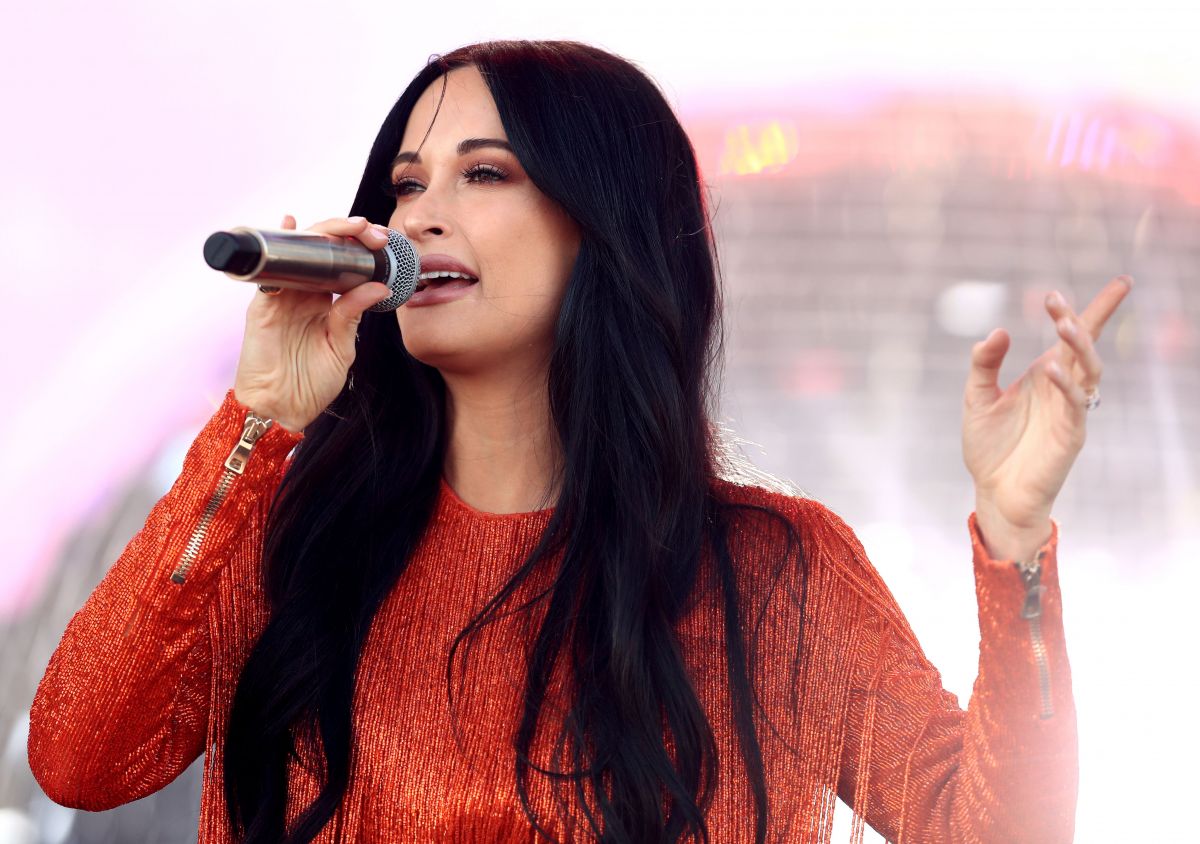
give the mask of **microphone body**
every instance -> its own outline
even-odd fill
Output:
[[[382,282],[393,291],[391,296],[368,309],[377,312],[392,311],[404,304],[415,290],[420,270],[419,257],[412,243],[390,228],[388,244],[382,250],[372,251],[355,239],[302,231],[240,228],[213,233],[204,244],[204,257],[209,266],[236,280],[306,291],[340,294],[369,281]]]

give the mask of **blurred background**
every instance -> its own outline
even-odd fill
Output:
[[[1089,417],[1089,442],[1059,500],[1061,578],[1082,739],[1078,841],[1193,841],[1174,809],[1191,801],[1200,739],[1184,704],[1192,698],[1200,527],[1200,68],[1194,47],[1200,16],[1192,4],[730,3],[483,4],[254,2],[67,4],[55,1],[7,7],[0,40],[3,115],[0,247],[7,342],[0,374],[3,563],[0,567],[0,844],[195,840],[201,761],[160,793],[108,813],[77,812],[51,803],[32,780],[25,753],[29,703],[49,657],[69,620],[176,475],[185,448],[231,385],[250,288],[207,270],[199,249],[209,232],[237,225],[277,227],[284,212],[306,224],[347,212],[373,136],[387,109],[430,54],[491,37],[574,38],[616,51],[656,78],[690,130],[710,186],[727,292],[727,362],[722,414],[759,467],[789,479],[845,517],[857,531],[950,689],[966,704],[974,676],[978,636],[966,522],[974,497],[958,448],[961,389],[971,344],[1001,324],[1015,337],[1002,380],[1008,383],[1054,338],[1041,301],[1055,288],[1080,308],[1113,274],[1131,273],[1137,286],[1103,337],[1104,405]]]

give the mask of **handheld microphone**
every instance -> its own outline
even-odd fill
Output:
[[[210,235],[204,245],[204,259],[209,266],[236,280],[300,290],[341,294],[359,285],[372,281],[382,282],[392,290],[392,295],[368,309],[377,312],[392,311],[404,304],[414,292],[420,271],[419,257],[412,243],[399,233],[389,229],[388,245],[378,251],[371,251],[355,239],[294,230],[274,230],[240,227]]]

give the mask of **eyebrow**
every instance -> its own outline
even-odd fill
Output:
[[[478,149],[485,148],[494,148],[504,150],[515,154],[510,144],[506,141],[494,138],[469,138],[459,142],[456,153],[460,156],[466,155]],[[420,164],[421,160],[419,154],[415,152],[401,152],[393,160],[391,166],[394,167],[401,164],[412,163]]]

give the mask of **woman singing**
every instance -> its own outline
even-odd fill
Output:
[[[419,291],[395,313],[363,312],[387,292],[369,283],[340,296],[268,289],[253,296],[234,385],[190,449],[180,477],[68,627],[38,689],[31,713],[30,764],[46,793],[65,806],[104,810],[160,790],[206,751],[199,837],[202,842],[828,842],[837,797],[890,841],[1035,842],[1071,840],[1076,796],[1076,727],[1061,615],[1052,504],[1084,442],[1086,411],[1097,402],[1101,363],[1092,343],[1130,287],[1118,277],[1079,315],[1056,293],[1045,304],[1060,339],[1005,390],[996,381],[1010,338],[999,329],[973,348],[964,401],[963,449],[977,494],[962,552],[973,556],[981,638],[978,680],[965,712],[941,682],[852,531],[822,504],[738,479],[710,422],[721,315],[713,239],[692,147],[662,95],[638,69],[605,51],[570,42],[498,42],[465,47],[428,64],[405,90],[378,131],[350,215],[312,228],[381,249],[389,227],[413,241],[423,264]]]

